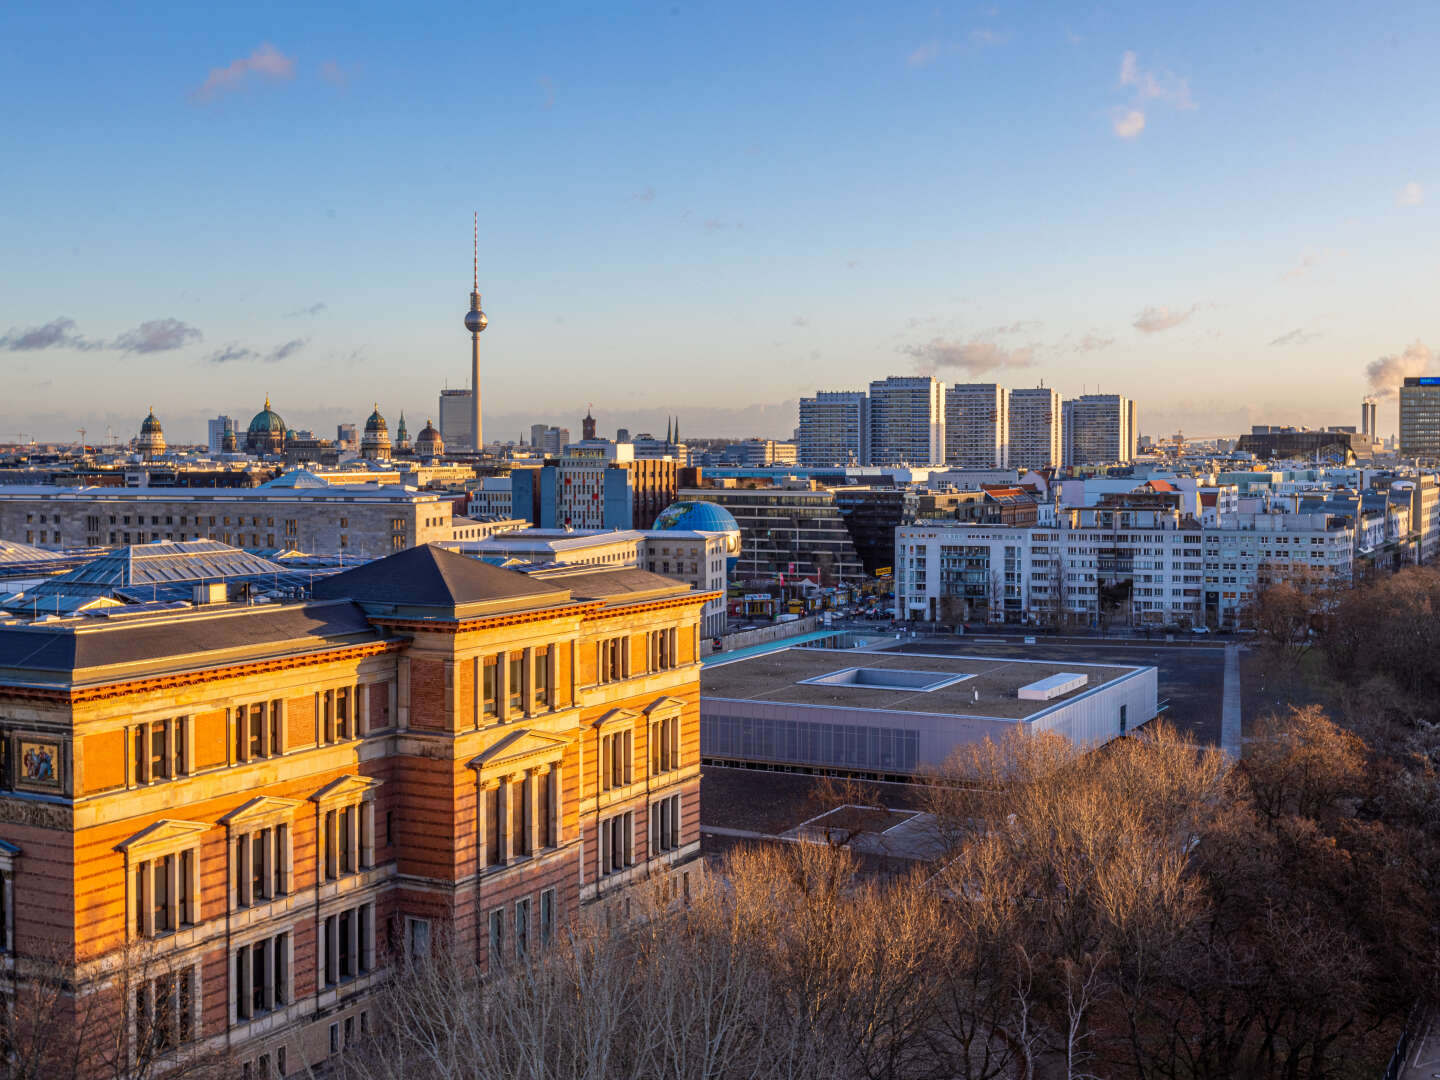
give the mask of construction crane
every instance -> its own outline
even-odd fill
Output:
[[[80,436],[80,448],[82,453],[84,453],[86,448],[86,437],[87,429],[83,427],[77,429]]]

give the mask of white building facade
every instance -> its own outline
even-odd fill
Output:
[[[1059,465],[1062,461],[1062,405],[1059,393],[1053,389],[1040,387],[1011,390],[1008,397],[1009,464],[1017,468],[1040,469]]]
[[[1003,468],[1010,464],[1009,396],[1005,388],[993,383],[976,384],[949,384],[944,390],[945,460],[947,465],[974,468]]]
[[[870,383],[870,447],[871,463],[877,465],[934,465],[944,462],[945,447],[944,384],[932,376],[891,376]]]
[[[799,422],[797,432],[797,460],[800,465],[823,467],[870,464],[870,403],[867,393],[855,391],[821,391],[811,398],[802,398],[799,403]]]

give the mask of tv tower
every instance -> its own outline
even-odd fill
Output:
[[[471,394],[471,429],[473,437],[473,446],[478,455],[483,445],[481,418],[480,352],[480,334],[487,328],[488,320],[481,307],[481,297],[478,287],[478,211],[474,219],[474,270],[473,289],[470,295],[470,309],[465,318],[465,326],[470,331],[472,343]]]

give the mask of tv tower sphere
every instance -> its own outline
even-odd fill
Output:
[[[477,309],[467,312],[465,319],[465,325],[468,330],[473,333],[478,333],[484,331],[488,324],[488,319],[483,311]]]

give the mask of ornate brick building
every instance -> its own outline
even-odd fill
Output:
[[[255,1077],[292,1075],[332,1054],[367,1029],[372,993],[399,957],[454,945],[493,965],[543,947],[579,909],[659,871],[686,880],[698,851],[698,638],[705,593],[635,568],[525,576],[432,547],[418,547],[317,583],[312,601],[282,605],[200,605],[185,611],[0,625],[0,951],[0,988],[20,1004],[47,963],[62,971],[77,1038],[102,1000],[123,1053],[142,1054],[141,1023],[162,1032],[150,1045],[162,1054],[209,1046],[232,1053],[239,1069]],[[117,961],[144,954],[143,978],[117,978]]]

